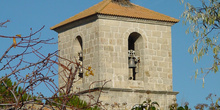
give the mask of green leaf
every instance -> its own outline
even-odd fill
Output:
[[[186,28],[188,29],[184,32],[187,34],[189,33],[189,28]]]
[[[198,54],[198,60],[200,60],[200,59],[203,55],[203,48],[201,48]]]
[[[197,79],[198,72],[198,68],[195,72],[195,79]]]
[[[203,83],[202,87],[204,88],[205,80],[203,77]]]
[[[213,49],[213,53],[216,54],[218,53],[218,49],[216,47]]]
[[[199,31],[196,31],[195,33],[197,38],[199,35]]]
[[[205,73],[203,71],[203,68],[201,68],[201,73]]]
[[[198,61],[196,56],[194,56],[194,61],[193,59],[194,63],[198,63],[196,62]]]
[[[188,105],[183,106],[185,107],[185,110],[188,110],[188,108],[189,110]]]
[[[150,107],[150,110],[156,110],[156,107]]]
[[[151,105],[155,105],[159,106],[160,105],[156,102],[152,102]]]
[[[210,38],[207,38],[206,41],[207,44],[210,44],[211,40]]]
[[[180,107],[178,107],[177,110],[185,110],[182,106]]]
[[[189,47],[188,50],[189,53],[192,54],[192,47]]]
[[[218,70],[218,66],[216,61],[214,61],[213,65],[212,69],[213,67],[212,71],[213,70],[215,74]]]
[[[219,99],[216,100],[216,105],[218,105],[218,103]]]
[[[218,72],[218,67],[216,62],[213,67],[214,69],[214,73]]]

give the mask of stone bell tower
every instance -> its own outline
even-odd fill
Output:
[[[66,58],[73,60],[74,56],[79,57],[83,67],[91,66],[93,70],[94,76],[92,77],[85,77],[85,72],[81,68],[79,77],[83,78],[73,87],[80,88],[83,94],[87,94],[91,82],[105,80],[112,80],[106,84],[103,89],[106,92],[101,94],[100,98],[106,106],[106,108],[111,109],[111,104],[117,103],[120,105],[121,109],[126,108],[130,109],[134,105],[142,102],[148,98],[159,103],[161,110],[166,110],[176,97],[177,92],[173,92],[172,75],[172,60],[171,37],[171,26],[178,22],[179,20],[156,12],[134,4],[128,5],[120,5],[110,0],[104,0],[99,3],[76,15],[67,19],[50,28],[58,33],[59,39],[58,47],[60,51],[59,55]],[[99,92],[95,90],[101,89],[102,83],[95,83],[91,89],[95,91],[91,93],[97,98]],[[62,78],[59,78],[59,85],[63,84]]]

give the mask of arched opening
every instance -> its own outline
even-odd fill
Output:
[[[134,32],[130,34],[128,40],[128,50],[135,50],[135,43],[137,39],[142,35],[138,34],[140,33]],[[137,43],[136,44],[137,46]]]
[[[141,74],[142,74],[140,70],[142,69],[142,66],[140,62],[141,62],[141,51],[143,48],[143,40],[142,36],[138,33],[136,32],[134,32],[130,34],[128,38],[128,62],[129,68],[128,66],[129,70],[129,80],[140,80],[141,78]]]
[[[81,78],[83,78],[83,50],[82,52],[83,48],[83,42],[81,36],[77,36],[74,40],[73,44],[74,52],[74,56],[77,57],[78,61],[79,62],[81,66],[79,68],[79,75],[77,75]]]
[[[79,36],[76,37],[76,38],[78,41],[80,45],[82,51],[83,47],[82,42],[82,38]]]
[[[82,43],[82,39],[81,36],[78,36],[74,39],[73,44],[74,52],[75,56],[79,51],[82,51],[83,47]]]

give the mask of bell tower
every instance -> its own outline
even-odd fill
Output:
[[[124,6],[111,1],[112,0],[103,0],[103,1],[50,28],[58,33],[59,41],[58,47],[60,51],[59,55],[72,61],[74,57],[78,57],[84,68],[85,67],[92,67],[94,75],[93,77],[85,77],[85,70],[82,68],[79,69],[79,77],[81,77],[80,81],[74,84],[75,89],[73,91],[79,90],[75,88],[80,88],[81,93],[84,94],[81,98],[87,101],[88,97],[82,97],[86,94],[91,94],[97,98],[99,97],[98,89],[102,88],[102,83],[95,83],[90,88],[93,92],[88,93],[90,82],[105,80],[112,80],[103,87],[104,93],[101,94],[100,99],[107,109],[111,109],[116,102],[119,106],[115,108],[123,109],[125,108],[130,109],[133,105],[141,103],[148,98],[159,103],[161,110],[166,110],[170,104],[172,104],[178,93],[173,91],[172,72],[172,60],[171,37],[171,26],[178,22],[179,20],[134,4]],[[63,85],[63,79],[59,77],[59,86]]]

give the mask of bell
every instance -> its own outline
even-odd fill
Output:
[[[129,68],[136,68],[135,61],[133,58],[130,58],[129,61]]]
[[[83,78],[83,68],[81,66],[79,69],[79,75],[77,75],[81,78]]]
[[[79,59],[81,61],[83,61],[83,55],[82,51],[78,53]]]

